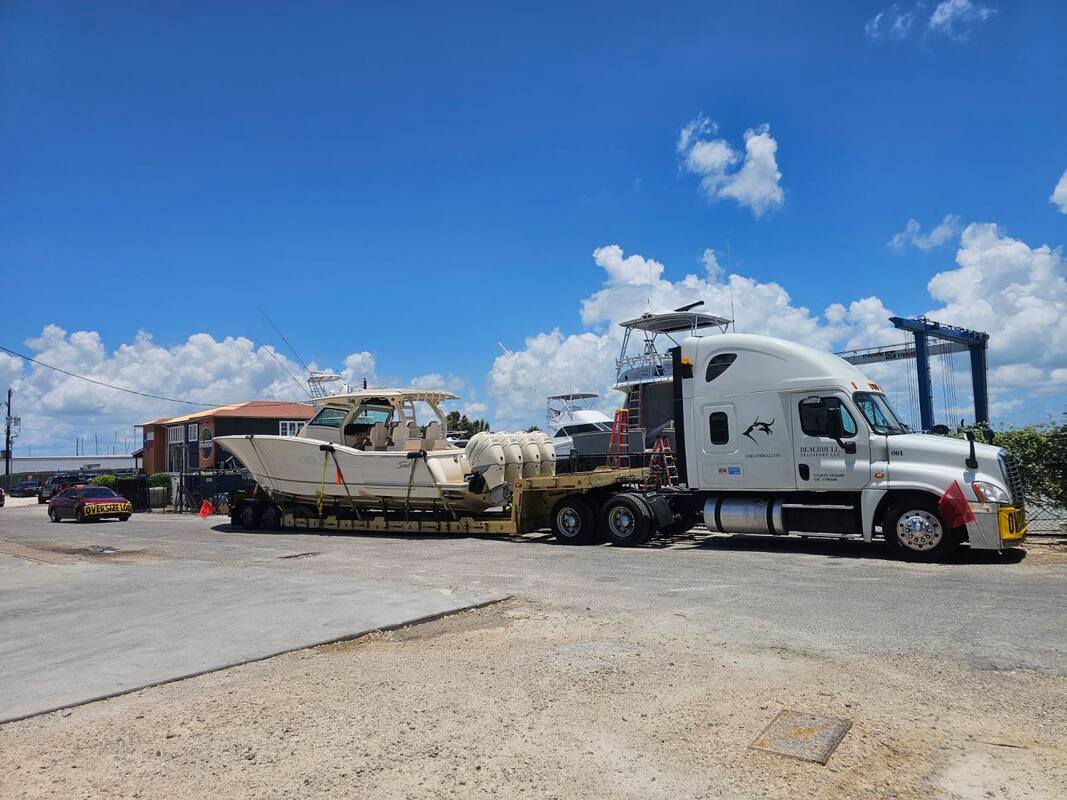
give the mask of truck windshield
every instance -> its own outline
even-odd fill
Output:
[[[865,392],[858,392],[853,395],[854,400],[874,432],[879,434],[890,435],[907,433],[911,430],[907,425],[901,422],[889,404],[884,395]]]

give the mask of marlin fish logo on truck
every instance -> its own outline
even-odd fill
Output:
[[[762,433],[770,436],[773,432],[772,426],[775,422],[775,417],[768,422],[764,422],[757,416],[756,420],[744,431],[742,435],[748,438],[759,446],[759,441],[751,434],[756,433]]]

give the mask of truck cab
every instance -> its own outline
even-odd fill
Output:
[[[947,556],[964,539],[974,548],[998,549],[1022,540],[1026,530],[1020,470],[1013,456],[998,447],[941,436],[916,433],[899,420],[881,387],[851,364],[831,354],[790,341],[745,333],[685,339],[675,353],[679,368],[675,374],[676,418],[682,419],[679,452],[689,490],[702,500],[704,520],[710,529],[734,533],[800,534],[862,537],[867,541],[880,534],[900,556],[928,560]]]

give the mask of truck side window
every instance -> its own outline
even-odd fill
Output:
[[[727,414],[723,412],[714,412],[710,414],[709,422],[710,440],[713,445],[723,445],[729,443],[729,426]]]
[[[737,354],[725,353],[712,357],[708,364],[706,374],[706,382],[711,382],[721,375],[737,358]]]
[[[803,434],[814,437],[824,437],[828,436],[827,417],[828,411],[825,406],[812,404],[801,401],[799,405],[799,413]],[[840,411],[842,426],[847,439],[853,437],[857,431],[856,423],[850,412],[842,404]]]

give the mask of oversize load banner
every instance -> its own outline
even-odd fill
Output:
[[[95,515],[117,513],[130,513],[132,510],[132,505],[128,502],[116,502],[112,503],[87,504],[82,512],[86,515]]]

